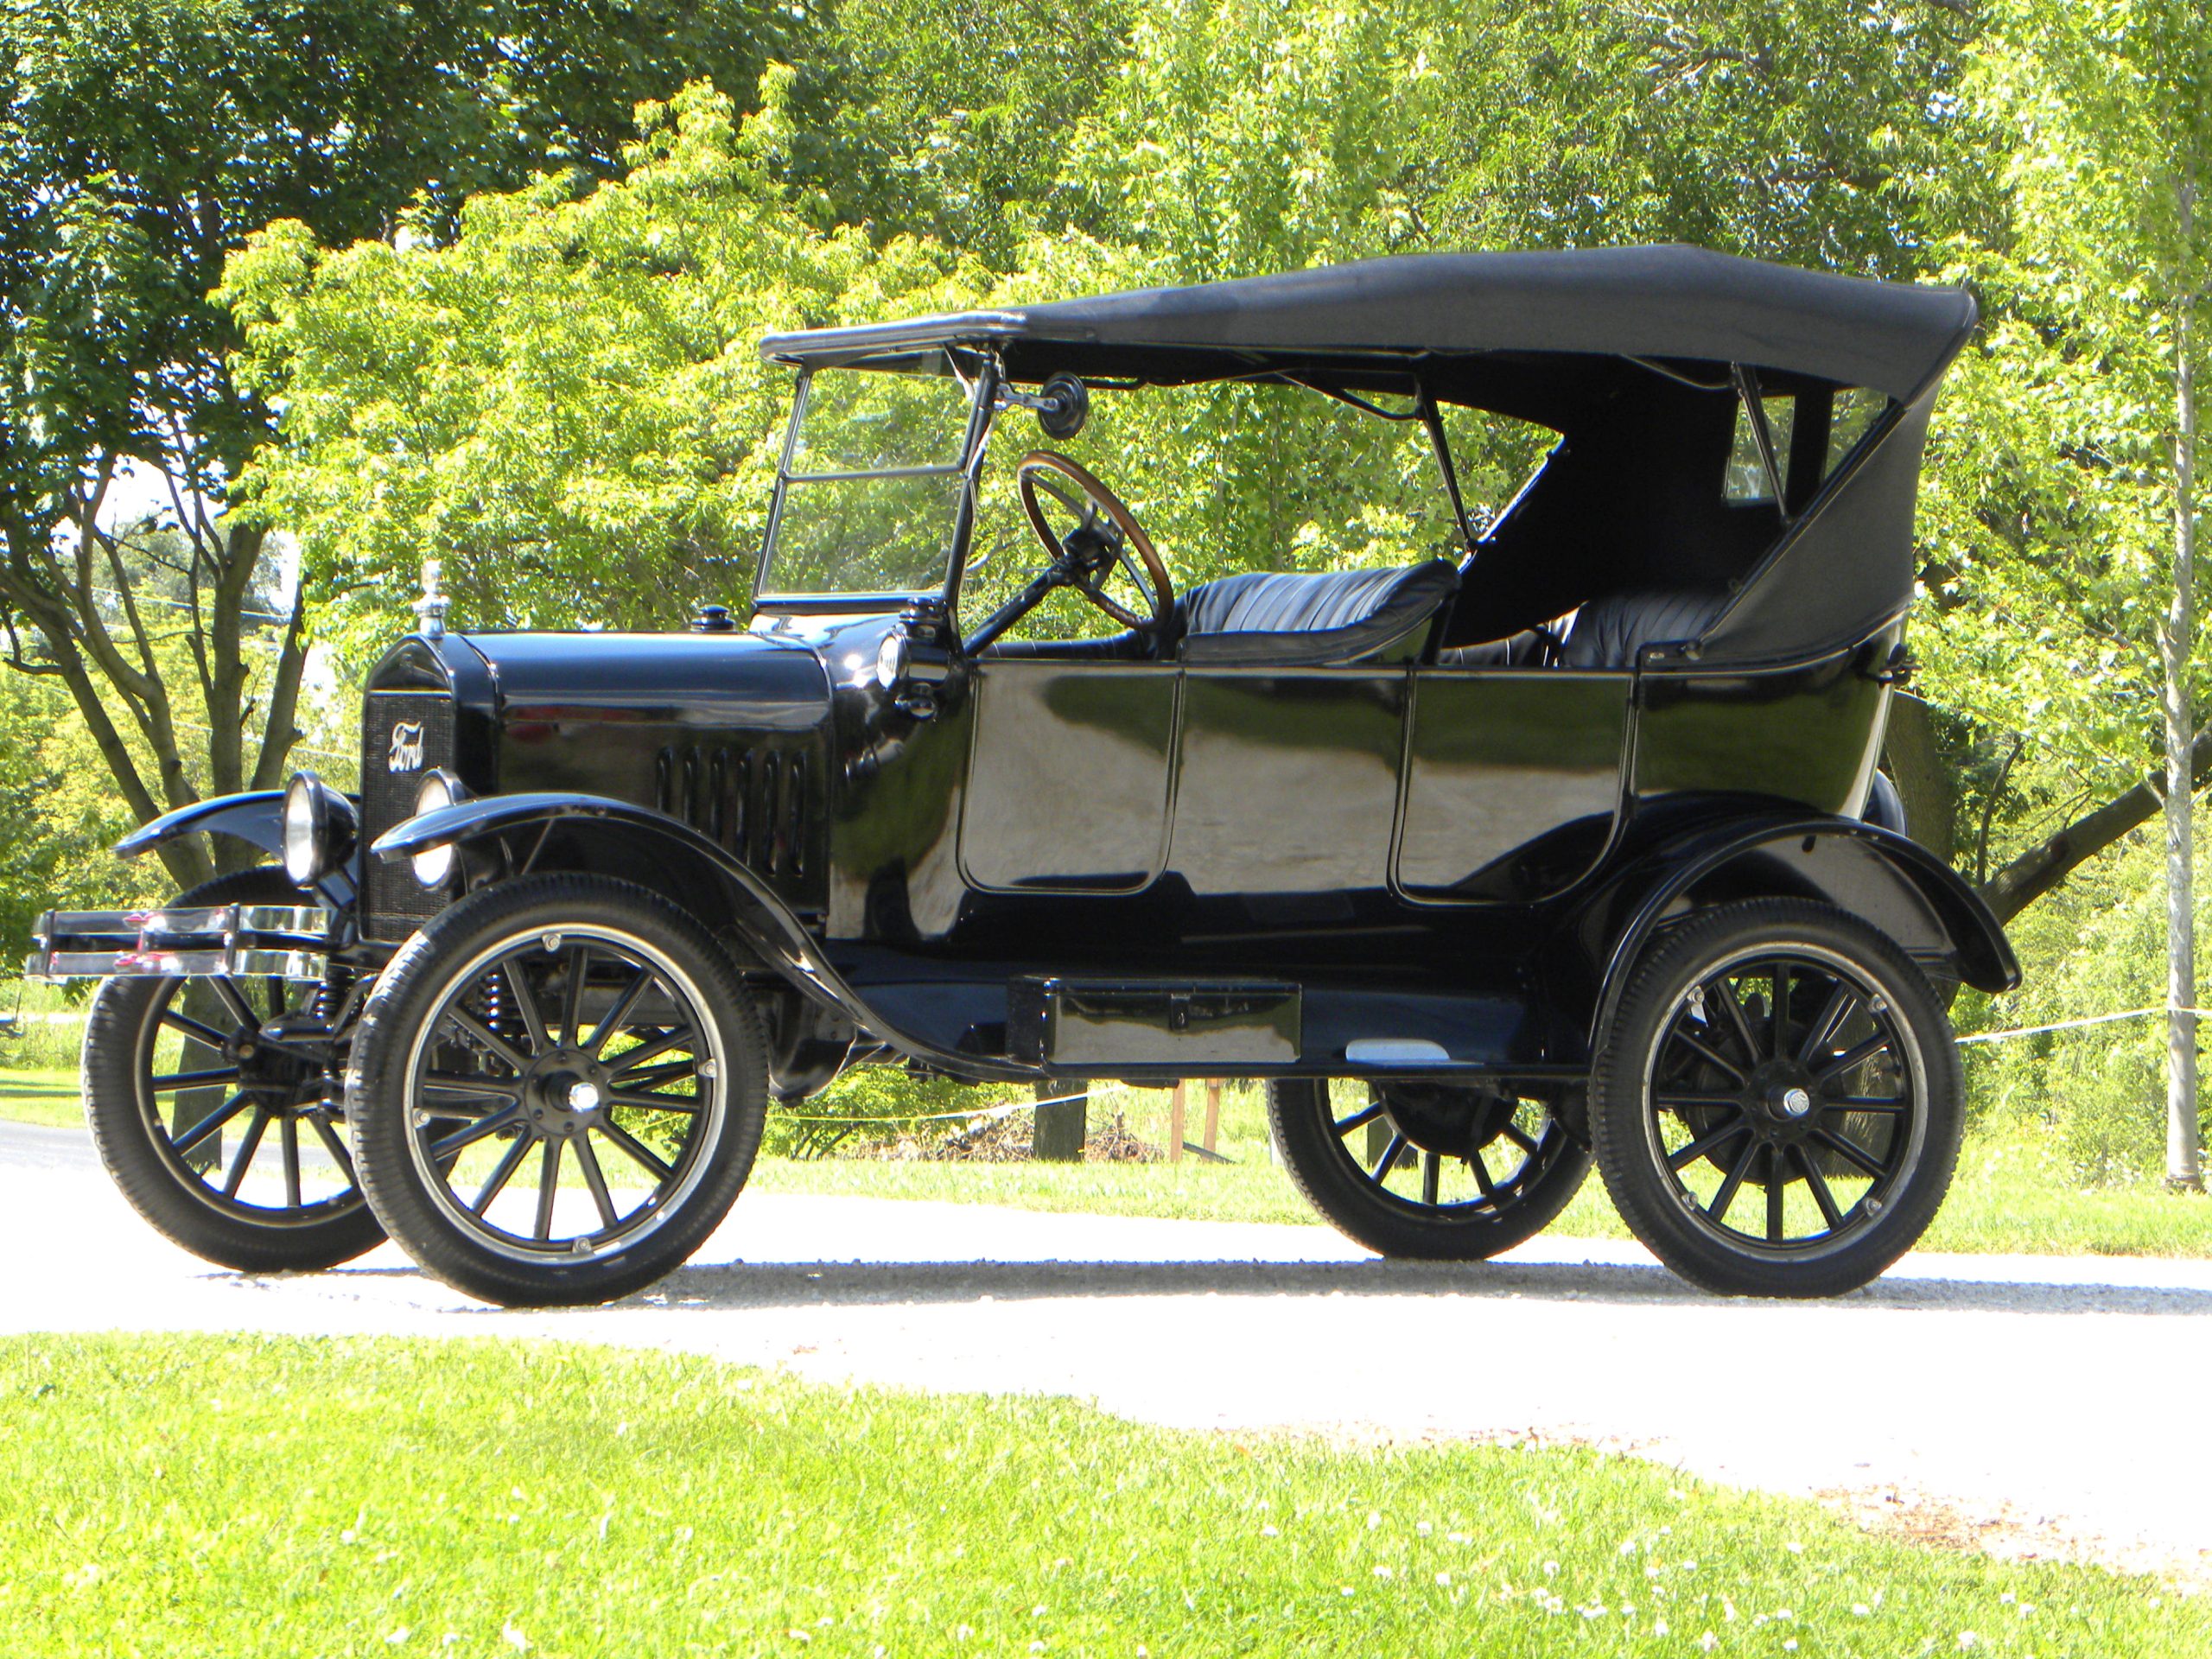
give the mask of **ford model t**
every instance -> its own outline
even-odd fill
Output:
[[[869,1063],[976,1082],[1265,1078],[1281,1157],[1319,1211],[1384,1255],[1479,1259],[1544,1228],[1596,1163],[1636,1236],[1688,1280],[1718,1292],[1819,1296],[1863,1284],[1915,1242],[1947,1190],[1961,1135],[1961,1070],[1936,982],[2009,989],[2018,971],[2000,928],[1953,871],[1908,838],[1877,759],[1904,653],[1917,468],[1938,381],[1975,322],[1968,296],[1656,249],[1396,258],[1286,276],[775,336],[762,349],[797,375],[749,622],[711,607],[672,635],[448,632],[434,597],[366,686],[358,800],[302,772],[284,792],[212,801],[147,825],[122,850],[201,831],[241,838],[277,859],[147,914],[54,913],[42,922],[34,973],[104,976],[86,1037],[86,1101],[104,1157],[140,1211],[188,1248],[247,1269],[327,1266],[392,1236],[431,1274],[499,1303],[590,1302],[639,1288],[686,1260],[739,1194],[770,1111]],[[1236,574],[1180,580],[1220,550],[1157,543],[1096,454],[1007,451],[1009,423],[1081,453],[1124,399],[1201,397],[1230,385],[1308,398],[1421,444],[1450,556],[1405,544],[1318,570],[1294,547],[1245,548]],[[1453,434],[1474,410],[1543,428],[1547,452],[1518,494],[1478,524]]]

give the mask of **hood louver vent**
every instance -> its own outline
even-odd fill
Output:
[[[809,874],[813,824],[810,820],[808,757],[802,751],[723,745],[715,747],[671,746],[658,755],[655,770],[657,809],[685,822],[726,849],[760,874],[784,883]]]

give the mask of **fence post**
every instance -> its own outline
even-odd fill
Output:
[[[1170,1161],[1179,1161],[1183,1156],[1185,1132],[1186,1093],[1185,1082],[1177,1081],[1171,1094],[1168,1157]]]
[[[1088,1091],[1086,1087],[1068,1098],[1071,1090],[1067,1084],[1048,1083],[1037,1084],[1034,1095],[1039,1101],[1052,1103],[1036,1106],[1033,1116],[1032,1157],[1041,1161],[1082,1161],[1087,1127]]]

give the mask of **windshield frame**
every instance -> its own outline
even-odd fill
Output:
[[[874,353],[840,360],[808,363],[800,372],[779,458],[769,513],[755,574],[753,603],[755,611],[797,613],[898,612],[920,601],[941,599],[949,614],[957,604],[959,579],[969,553],[976,513],[979,475],[995,417],[1003,375],[995,353],[948,342],[924,352]],[[880,591],[776,594],[768,588],[788,487],[792,483],[820,485],[917,477],[957,478],[961,482],[943,568],[935,586]],[[941,353],[968,393],[969,410],[960,459],[950,463],[804,473],[792,471],[814,378],[818,372],[894,373],[912,372],[873,365]]]

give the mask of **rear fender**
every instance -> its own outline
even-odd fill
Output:
[[[963,1075],[977,1071],[976,1057],[950,1053],[907,1036],[881,1021],[830,960],[805,922],[755,872],[688,823],[648,808],[603,797],[556,793],[524,793],[471,800],[417,816],[391,829],[371,847],[371,855],[390,861],[449,844],[468,853],[496,841],[505,849],[498,868],[514,874],[564,869],[619,876],[654,890],[734,940],[762,966],[780,976],[831,1019],[794,1021],[791,1033],[776,1033],[802,1071],[820,1070],[819,1044],[841,1033],[886,1044],[903,1054]]]
[[[1583,907],[1577,923],[1578,951],[1599,990],[1588,1033],[1592,1053],[1601,1045],[1635,963],[1656,932],[1675,919],[1712,905],[1762,897],[1801,897],[1827,903],[1860,918],[1892,939],[1932,977],[1955,979],[1987,992],[2010,991],[2020,983],[2020,968],[2003,930],[1974,889],[1935,855],[1897,832],[1855,819],[1808,816],[1756,818],[1693,833],[1649,850]]]

